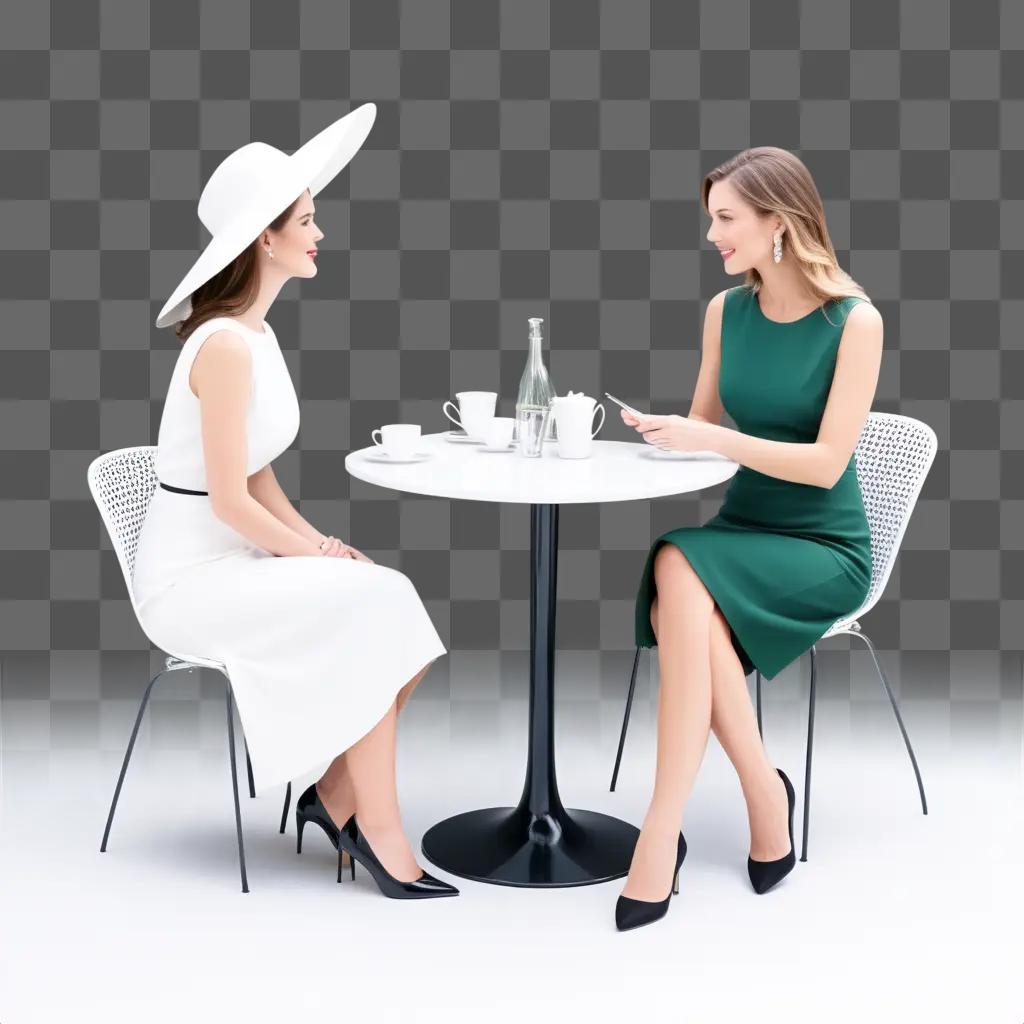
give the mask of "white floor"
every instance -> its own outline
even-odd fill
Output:
[[[455,899],[409,902],[383,899],[364,870],[338,886],[335,853],[319,830],[307,830],[305,852],[296,857],[294,819],[278,834],[283,791],[242,800],[250,894],[240,891],[226,752],[167,751],[139,743],[105,854],[98,847],[121,756],[117,751],[6,751],[3,761],[3,817],[0,844],[0,1022],[14,1024],[57,1021],[144,1022],[293,1020],[317,1009],[340,1021],[545,1021],[559,1016],[610,1022],[634,1018],[719,1022],[969,1021],[990,1024],[1024,1021],[1024,797],[1020,701],[1004,702],[997,729],[973,736],[950,728],[948,703],[908,702],[903,711],[924,779],[930,812],[922,816],[912,769],[885,699],[851,712],[851,701],[818,701],[809,856],[769,894],[755,895],[746,877],[747,819],[736,776],[713,736],[682,824],[690,849],[667,917],[653,926],[618,934],[612,912],[622,881],[580,888],[529,890],[473,883],[420,863],[462,888]],[[399,767],[403,817],[415,847],[432,822],[465,809],[514,802],[522,789],[526,704],[502,702],[500,739],[460,717],[457,729],[446,701],[413,699],[401,722]],[[571,709],[558,709],[558,775],[564,802],[640,821],[648,799],[654,753],[651,706],[640,701],[634,716],[617,793],[607,791],[621,705],[602,709],[597,735],[574,726]],[[779,702],[764,712],[769,755],[793,780],[799,800],[795,828],[799,856],[803,783],[803,705]]]

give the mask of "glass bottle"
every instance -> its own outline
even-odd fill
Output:
[[[538,457],[541,453],[542,440],[556,440],[554,417],[551,413],[551,400],[556,394],[543,360],[541,325],[543,318],[532,317],[527,319],[530,325],[528,358],[519,386],[516,404],[516,434],[520,441],[520,454]]]
[[[555,390],[544,364],[543,343],[540,329],[545,320],[540,316],[529,316],[529,353],[526,359],[526,367],[519,382],[519,391],[515,403],[516,435],[520,439],[519,450],[520,455],[535,457],[542,454],[542,441],[555,439],[555,424],[551,409],[551,400],[555,395]]]

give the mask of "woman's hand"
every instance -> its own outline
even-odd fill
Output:
[[[645,415],[639,418],[623,409],[621,413],[623,421],[634,428],[643,435],[645,442],[667,451],[699,451],[711,449],[709,424],[677,415]]]
[[[333,536],[328,536],[321,545],[321,554],[326,557],[350,558],[374,564],[372,559]]]
[[[347,546],[337,538],[333,536],[326,536],[320,545],[320,552],[323,557],[350,557],[348,554]]]
[[[371,559],[360,551],[349,545],[347,548],[348,554],[356,560],[366,562],[371,564],[375,564],[372,559]]]

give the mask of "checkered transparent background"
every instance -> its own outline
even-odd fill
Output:
[[[421,690],[457,705],[522,699],[528,675],[529,509],[416,497],[349,479],[342,462],[381,422],[418,421],[426,434],[448,428],[440,404],[460,388],[497,388],[500,414],[510,416],[526,353],[527,316],[545,317],[545,355],[556,389],[615,394],[653,411],[686,413],[696,378],[706,299],[740,279],[725,276],[697,195],[703,174],[741,148],[767,143],[795,150],[814,173],[840,261],[868,291],[885,319],[885,356],[874,408],[919,417],[937,430],[940,447],[883,599],[863,621],[904,699],[939,700],[990,720],[1018,691],[1024,604],[1024,155],[1024,7],[998,0],[680,3],[675,0],[304,0],[300,3],[176,0],[63,0],[22,5],[5,0],[0,65],[0,464],[0,639],[8,743],[106,743],[104,702],[135,702],[159,657],[135,622],[118,566],[86,486],[85,468],[99,452],[154,441],[179,341],[151,323],[207,238],[195,215],[201,185],[226,153],[256,138],[290,151],[349,108],[372,99],[378,119],[358,158],[316,198],[322,239],[316,279],[289,282],[269,313],[302,402],[300,437],[274,468],[310,521],[411,577],[449,648]],[[725,484],[696,496],[561,508],[557,639],[560,697],[616,723],[633,661],[633,600],[650,541],[669,527],[705,522],[719,507]],[[839,637],[820,645],[823,695],[885,699],[865,652]],[[158,687],[153,721],[198,739],[202,700],[220,698],[220,678],[174,675]],[[806,657],[765,686],[778,694],[806,682]],[[636,439],[612,414],[603,437]],[[644,655],[639,698],[646,697],[650,652]],[[109,743],[124,745],[120,715]]]

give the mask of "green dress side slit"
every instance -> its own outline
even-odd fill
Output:
[[[871,578],[870,534],[856,471],[854,454],[837,483],[830,489],[787,481],[741,466],[731,480],[719,512],[702,526],[673,528],[656,539],[650,548],[636,600],[635,625],[637,647],[657,646],[649,615],[656,593],[654,558],[661,545],[670,541],[683,552],[729,624],[731,639],[747,676],[756,668],[769,680],[809,648],[841,617],[854,611],[867,599]],[[815,442],[828,397],[846,316],[859,297],[831,301],[799,320],[783,323],[767,319],[751,289],[743,285],[728,290],[723,308],[719,393],[723,406],[743,433],[785,442]]]

